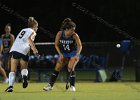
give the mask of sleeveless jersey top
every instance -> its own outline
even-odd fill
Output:
[[[69,37],[65,37],[65,35],[63,31],[62,32],[59,42],[60,50],[62,53],[69,53],[77,50],[77,46],[75,40],[73,39],[73,35],[72,35]]]
[[[24,30],[23,28],[17,36],[11,48],[10,52],[15,51],[16,51],[25,55],[27,55],[27,53],[28,53],[30,49],[30,45],[29,44],[28,39],[33,32],[35,34],[30,38],[34,41],[36,34],[34,30],[30,28],[25,28]]]
[[[4,34],[3,39],[3,48],[10,48],[11,46],[11,34],[8,35]]]

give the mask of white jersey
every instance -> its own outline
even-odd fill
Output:
[[[16,51],[25,55],[27,55],[27,53],[28,53],[30,49],[30,45],[29,44],[28,39],[33,32],[35,34],[30,38],[34,41],[36,34],[34,30],[30,28],[25,28],[24,30],[23,28],[17,36],[11,48],[10,52],[15,51]]]

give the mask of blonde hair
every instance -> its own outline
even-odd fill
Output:
[[[37,24],[39,23],[33,18],[35,17],[29,17],[28,20],[28,27],[32,27]]]

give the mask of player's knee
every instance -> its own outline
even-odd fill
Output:
[[[70,72],[74,69],[71,67],[69,67],[67,68],[68,72]]]
[[[74,62],[78,62],[79,60],[79,58],[72,57],[71,60]]]
[[[63,68],[59,67],[55,67],[56,72],[57,71],[59,71]]]

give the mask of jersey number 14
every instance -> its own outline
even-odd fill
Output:
[[[68,44],[64,45],[63,43],[63,47],[65,51],[66,50],[70,51],[70,48]]]

